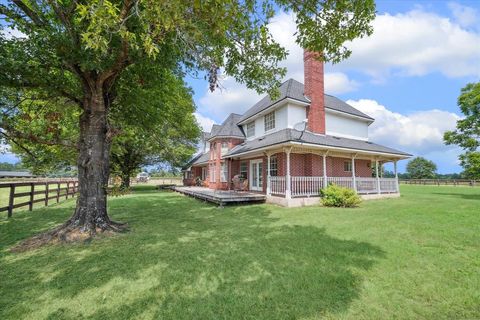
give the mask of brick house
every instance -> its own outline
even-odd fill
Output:
[[[286,81],[279,87],[280,95],[274,101],[267,95],[243,114],[230,114],[221,125],[213,125],[210,133],[204,133],[202,150],[184,169],[184,185],[201,184],[209,188],[227,190],[232,188],[232,177],[239,175],[248,181],[249,191],[265,193],[269,201],[287,205],[292,202],[318,195],[319,190],[331,182],[354,189],[360,194],[371,197],[388,196],[398,196],[397,160],[409,158],[410,154],[371,142],[368,138],[368,128],[375,120],[336,97],[324,93],[324,65],[310,52],[304,52],[304,84],[292,79]],[[382,178],[380,167],[387,162],[394,162],[395,178]]]

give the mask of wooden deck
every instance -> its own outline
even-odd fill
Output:
[[[191,187],[178,186],[171,188],[174,190],[183,194],[194,197],[198,199],[215,203],[221,206],[229,204],[248,203],[254,203],[265,202],[266,198],[266,195],[258,193],[215,190],[207,188],[201,187]]]

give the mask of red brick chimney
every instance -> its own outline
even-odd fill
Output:
[[[311,103],[307,110],[308,130],[315,133],[325,134],[325,117],[324,94],[324,66],[323,61],[316,60],[320,55],[319,53],[311,52],[304,50],[304,95],[310,99]]]

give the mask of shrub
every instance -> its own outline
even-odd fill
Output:
[[[361,198],[357,195],[355,191],[351,189],[338,186],[339,185],[331,184],[325,189],[320,190],[320,194],[322,198],[322,203],[324,206],[337,207],[355,207],[361,203]]]

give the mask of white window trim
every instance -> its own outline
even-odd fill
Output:
[[[255,121],[256,120],[252,121],[246,124],[246,134],[247,138],[250,138],[255,136],[256,130],[255,125]],[[253,134],[249,134],[249,127],[250,125],[253,130]]]
[[[344,172],[352,172],[352,162],[350,161],[344,161]],[[349,168],[349,170],[345,170],[345,164],[347,164],[347,168]]]
[[[275,130],[276,126],[276,114],[275,110],[271,112],[264,115],[264,132],[266,133]],[[269,129],[267,129],[267,116],[272,116],[273,114],[273,121],[269,120],[269,122],[273,122],[273,127]]]

